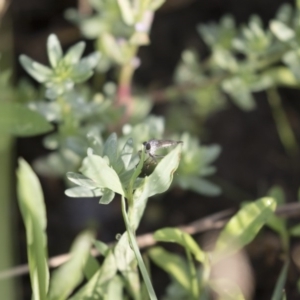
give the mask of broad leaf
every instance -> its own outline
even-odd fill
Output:
[[[111,190],[119,194],[124,195],[123,187],[117,174],[112,168],[108,165],[106,160],[100,156],[92,154],[90,150],[88,155],[83,161],[82,166],[80,170],[84,175],[92,179],[96,183],[99,188],[106,188]]]
[[[53,130],[53,126],[42,116],[38,112],[33,111],[26,107],[19,104],[9,103],[2,103],[0,107],[0,133],[7,133],[22,137],[31,136],[42,134]]]

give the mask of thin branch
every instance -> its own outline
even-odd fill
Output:
[[[178,228],[190,234],[196,234],[207,231],[219,229],[223,228],[230,218],[238,210],[231,208],[219,212],[200,219],[193,222],[187,225],[178,226]],[[277,208],[276,213],[278,216],[285,217],[294,217],[300,215],[300,203],[296,202],[283,205]],[[0,272],[0,280],[6,279],[11,277],[20,276],[28,273],[29,269],[27,264],[24,264],[5,271]],[[137,237],[137,241],[138,245],[141,249],[155,245],[157,242],[153,237],[153,233],[147,233]],[[70,254],[64,254],[49,258],[48,263],[49,267],[54,268],[59,266],[66,262],[70,258]],[[95,257],[99,256],[99,252],[95,248],[91,249],[91,254]],[[112,246],[117,242],[112,242],[107,245]]]

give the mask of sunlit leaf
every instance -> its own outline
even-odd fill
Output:
[[[252,241],[256,236],[259,231],[262,227],[268,220],[275,210],[276,206],[276,202],[273,198],[265,197],[244,206],[232,217],[221,232],[217,241],[215,249],[216,258],[222,257],[224,255],[228,255],[232,254],[240,249],[244,246]]]

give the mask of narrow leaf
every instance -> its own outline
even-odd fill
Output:
[[[133,25],[134,21],[134,12],[132,7],[131,6],[131,1],[129,0],[118,0],[118,3],[121,11],[122,17],[124,21],[127,25]]]
[[[85,43],[84,42],[80,42],[78,43],[77,43],[68,50],[64,57],[64,60],[66,64],[70,64],[70,65],[78,63],[84,51],[85,47]]]
[[[205,259],[205,254],[200,248],[193,238],[188,234],[179,229],[175,228],[162,228],[164,229],[157,230],[154,234],[154,238],[158,241],[170,242],[177,243],[185,248],[193,254],[198,261],[203,263]]]
[[[77,187],[73,187],[66,190],[65,193],[68,197],[80,198],[99,197],[103,195],[102,191],[99,189],[94,189],[92,190],[89,188],[81,186],[75,186]]]
[[[72,246],[70,254],[71,258],[64,264],[56,270],[52,276],[51,285],[50,283],[49,300],[61,300],[66,299],[77,286],[84,278],[84,269],[89,257],[93,238],[93,234],[89,231],[85,231],[78,236],[74,242]]]
[[[46,300],[47,299],[46,295],[48,290],[49,282],[49,271],[47,263],[47,240],[45,231],[46,229],[46,213],[42,190],[38,179],[27,162],[23,159],[19,159],[19,167],[17,172],[18,182],[17,188],[19,205],[26,230],[27,244],[27,252],[32,289],[34,299]]]
[[[284,288],[286,281],[288,270],[289,264],[288,260],[284,265],[280,273],[280,275],[276,283],[276,284],[271,300],[282,300],[284,297]]]
[[[104,189],[103,192],[103,194],[101,198],[99,203],[101,204],[105,204],[106,205],[110,203],[114,198],[115,197],[115,193],[112,191],[108,189]]]
[[[20,55],[19,60],[24,69],[36,80],[41,83],[48,81],[49,79],[52,75],[53,74],[51,69],[39,63],[32,60],[32,59],[25,55]]]
[[[59,41],[56,35],[55,34],[51,34],[48,38],[47,43],[47,50],[49,61],[52,67],[55,68],[56,68],[59,62],[62,58],[63,56],[63,52]]]
[[[240,249],[244,246],[252,241],[262,227],[268,220],[275,210],[276,206],[276,201],[272,198],[266,197],[258,200],[252,203],[246,205],[239,210],[230,220],[225,227],[221,232],[219,237],[216,243],[215,253],[217,254],[216,257],[218,260],[219,256],[228,255],[232,254]]]
[[[186,262],[179,256],[171,253],[167,251],[160,247],[154,247],[147,252],[153,262],[161,268],[166,272],[186,290],[189,291],[190,285],[190,281],[189,274]]]

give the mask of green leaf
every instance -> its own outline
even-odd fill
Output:
[[[108,189],[104,189],[103,192],[103,194],[101,198],[99,203],[101,204],[105,204],[106,205],[110,203],[114,198],[115,197],[115,193],[112,191]]]
[[[108,283],[116,276],[117,270],[115,259],[112,251],[109,251],[101,267],[87,283],[69,300],[95,299],[102,299],[101,296],[104,296],[104,290]]]
[[[83,279],[84,277],[84,269],[87,262],[89,258],[90,252],[91,247],[93,239],[93,234],[89,231],[85,231],[78,236],[74,242],[71,249],[70,254],[70,259],[53,273],[50,285],[49,296],[49,300],[61,300],[66,299]]]
[[[280,300],[284,299],[284,293],[285,295],[284,288],[286,282],[288,270],[289,265],[289,261],[287,261],[284,265],[280,273],[280,275],[276,283],[276,284],[271,300]]]
[[[178,255],[173,254],[167,251],[160,247],[154,247],[149,250],[148,253],[152,261],[166,272],[186,290],[189,291],[190,287],[190,278],[187,265],[185,261]]]
[[[86,188],[93,189],[97,187],[96,181],[95,183],[92,179],[91,179],[81,174],[76,173],[72,172],[68,172],[66,175],[67,178],[72,182],[78,185]]]
[[[256,103],[246,82],[240,78],[236,76],[236,77],[231,78],[223,81],[222,86],[223,90],[230,95],[235,104],[240,108],[247,111],[253,110],[256,106]]]
[[[154,234],[154,236],[155,240],[159,241],[168,242],[178,243],[192,253],[198,261],[203,263],[205,259],[205,254],[200,248],[193,238],[188,234],[179,229],[175,228],[162,228],[164,229],[157,230]]]
[[[18,182],[17,185],[17,189],[19,205],[26,230],[27,244],[27,252],[33,297],[34,299],[45,300],[47,299],[47,293],[49,285],[49,271],[47,263],[47,239],[45,231],[46,229],[46,213],[42,190],[38,179],[27,162],[23,159],[19,159],[19,167],[17,173]]]
[[[100,264],[98,263],[97,259],[90,254],[91,255],[89,255],[83,270],[85,278],[88,280],[90,280],[99,269],[100,268]]]
[[[106,188],[111,190],[119,194],[124,195],[123,187],[117,174],[112,168],[108,165],[106,160],[100,156],[94,155],[89,150],[88,156],[83,160],[83,164],[80,170],[84,175],[92,179],[96,183],[99,188]]]
[[[221,194],[221,188],[216,185],[204,179],[194,176],[180,176],[179,174],[179,176],[176,180],[181,188],[185,189],[189,189],[200,194],[208,196],[217,196]]]
[[[59,62],[62,58],[63,56],[63,52],[59,41],[56,35],[55,34],[51,34],[48,38],[47,43],[47,50],[49,61],[52,67],[52,68],[56,68]]]
[[[270,24],[270,28],[273,33],[277,38],[283,42],[286,42],[294,38],[295,37],[295,33],[294,30],[289,27],[285,24],[277,20],[273,20]]]
[[[300,235],[300,224],[298,224],[294,226],[289,229],[289,233],[292,237],[293,236],[299,237]]]
[[[115,247],[114,252],[117,267],[119,271],[124,272],[122,271],[127,271],[129,268],[129,266],[135,258],[134,252],[133,251],[129,243],[128,234],[126,231],[125,233],[123,233],[120,239]]]
[[[256,236],[259,231],[262,227],[268,220],[275,210],[276,206],[276,202],[273,198],[265,197],[244,206],[232,217],[221,232],[216,243],[215,254],[217,259],[225,255],[229,255],[234,253],[253,240]]]
[[[49,80],[53,74],[52,70],[49,68],[39,63],[32,60],[32,59],[25,55],[20,55],[19,60],[24,69],[36,80],[41,83],[45,82]]]
[[[77,187],[72,187],[66,190],[65,193],[68,197],[80,198],[99,197],[103,195],[103,193],[101,189],[96,189],[90,190],[92,189],[82,186],[75,186]]]
[[[70,48],[69,49],[66,53],[64,57],[64,59],[65,63],[69,65],[76,64],[78,63],[84,51],[85,47],[85,43],[84,42],[80,42],[78,43],[77,43]]]
[[[108,245],[107,246],[104,242],[97,240],[95,240],[94,243],[94,245],[97,250],[102,256],[106,257],[110,249]]]
[[[9,103],[1,103],[0,110],[0,133],[7,133],[22,137],[31,136],[42,134],[53,130],[53,126],[42,116],[38,112],[33,111],[26,107],[19,104]]]
[[[133,206],[130,211],[129,214],[130,225],[136,230],[144,211],[148,198],[154,195],[159,194],[165,192],[169,188],[171,184],[173,179],[173,175],[178,167],[179,163],[182,146],[179,144],[169,153],[160,161],[152,173],[149,177],[145,177],[143,184],[138,188],[135,191],[133,199]]]
[[[118,0],[118,4],[120,8],[122,16],[123,19],[126,24],[129,25],[129,26],[134,24],[134,12],[132,7],[131,6],[131,1],[129,0]]]
[[[105,299],[106,300],[122,300],[124,299],[123,294],[123,281],[120,276],[115,276],[109,283],[108,285],[107,292]]]
[[[118,142],[116,133],[112,133],[107,139],[104,144],[103,155],[103,157],[106,156],[109,158],[110,165],[114,168],[117,160],[118,148]]]

